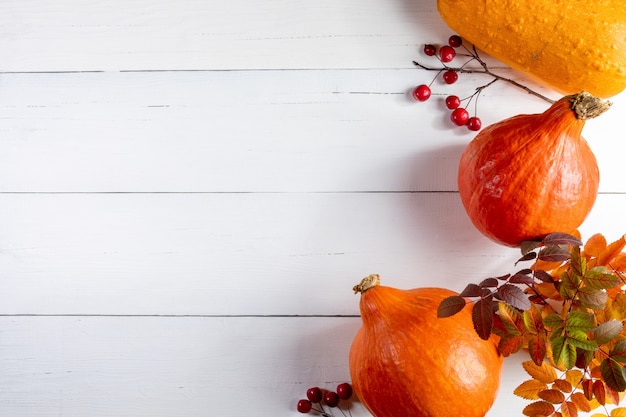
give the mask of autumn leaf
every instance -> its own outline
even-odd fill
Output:
[[[594,380],[592,387],[592,391],[593,395],[596,399],[601,405],[605,405],[606,403],[606,391],[604,383],[600,380],[596,380],[595,382]]]
[[[563,403],[562,402],[560,410],[563,417],[577,417],[578,415],[578,410],[577,406],[573,402],[567,401]]]
[[[523,329],[523,318],[522,314],[518,310],[507,304],[503,303],[498,303],[498,315],[503,325],[508,333],[513,336],[521,336]]]
[[[538,365],[542,363],[546,356],[547,352],[547,348],[545,340],[539,336],[533,336],[528,339],[528,344],[527,348],[530,356],[534,363]]]
[[[472,308],[472,320],[474,328],[479,337],[485,340],[489,339],[493,326],[493,298],[491,296],[478,300]]]
[[[521,336],[506,336],[501,338],[498,344],[498,350],[502,356],[507,357],[519,351],[523,344],[524,338]]]
[[[590,269],[584,274],[583,278],[583,282],[586,286],[596,290],[608,289],[616,286],[622,281],[616,276],[607,272],[606,266],[597,266]]]
[[[539,399],[539,392],[547,389],[546,383],[541,382],[535,379],[525,381],[516,388],[513,393],[518,396],[528,400],[535,400]]]
[[[626,246],[626,235],[623,235],[620,239],[608,245],[598,256],[596,260],[596,265],[608,265]]]
[[[601,362],[600,369],[603,380],[606,384],[609,389],[620,392],[626,390],[626,378],[623,366],[618,363],[610,358],[606,358]]]
[[[620,407],[613,409],[610,413],[610,417],[626,417],[626,408],[622,407]]]
[[[569,260],[571,255],[569,249],[564,247],[558,246],[546,246],[540,250],[538,256],[538,260],[549,262],[563,262]]]
[[[622,330],[623,326],[622,322],[617,320],[609,320],[609,321],[602,323],[596,327],[593,331],[593,337],[597,344],[605,344],[609,342],[619,335]]]
[[[553,384],[553,388],[560,390],[562,392],[568,393],[572,391],[573,388],[571,383],[569,381],[562,379],[556,379]]]
[[[585,254],[595,257],[598,257],[603,250],[607,247],[607,243],[606,239],[603,235],[598,233],[591,236],[586,242],[583,249],[584,249]]]
[[[573,370],[568,370],[565,375],[565,380],[570,383],[572,387],[574,386],[578,386],[583,379],[584,375],[584,374],[581,370],[575,369]],[[562,389],[565,393],[570,391],[566,391]]]
[[[531,307],[523,312],[523,318],[524,324],[526,328],[530,334],[536,335],[544,332],[543,320],[541,316],[541,313],[535,304],[531,304]]]
[[[481,297],[482,295],[482,290],[478,285],[469,283],[464,289],[459,295],[459,296],[464,297]]]
[[[580,392],[574,392],[570,397],[571,401],[576,405],[579,411],[585,412],[589,412],[593,409],[592,408],[591,404],[584,394]]]
[[[512,306],[521,310],[526,310],[530,308],[530,302],[527,295],[518,287],[514,285],[510,284],[505,284],[499,287],[497,292],[500,298],[506,303]]]
[[[547,246],[548,245],[563,245],[580,246],[583,244],[578,237],[566,233],[557,232],[546,235],[543,240],[542,243]]]
[[[621,341],[617,342],[610,352],[610,357],[615,361],[622,363],[626,363],[626,340],[619,340]]]
[[[531,361],[526,361],[522,363],[523,367],[528,374],[536,380],[546,384],[553,383],[557,378],[557,374],[555,369],[551,365],[546,362],[542,362],[540,366]]]
[[[554,413],[555,409],[553,405],[545,401],[536,401],[526,406],[522,411],[524,415],[537,417],[542,416],[546,417]]]
[[[552,389],[546,389],[538,393],[539,398],[553,404],[559,404],[565,401],[565,396],[560,390]]]
[[[437,317],[442,318],[449,317],[454,315],[461,311],[466,306],[466,301],[463,297],[454,295],[444,298],[440,303],[437,310]]]

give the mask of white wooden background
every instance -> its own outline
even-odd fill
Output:
[[[313,384],[329,389],[348,379],[347,356],[352,338],[360,325],[358,298],[350,290],[365,274],[380,273],[386,285],[398,287],[441,286],[458,290],[485,277],[512,271],[518,251],[493,244],[474,231],[461,206],[455,180],[458,156],[474,133],[449,126],[442,102],[446,93],[468,94],[486,79],[464,75],[454,87],[435,82],[432,101],[417,104],[407,95],[413,86],[430,80],[434,74],[414,69],[412,59],[430,61],[419,52],[423,43],[443,43],[451,33],[436,13],[435,0],[168,0],[2,0],[0,12],[0,415],[8,417],[235,416],[296,416],[295,403]],[[581,229],[584,238],[601,231],[611,240],[626,232],[623,122],[626,104],[625,95],[615,97],[613,110],[585,126],[585,134],[598,158],[602,173],[601,192],[594,210]],[[480,98],[479,113],[485,125],[518,113],[543,111],[547,104],[505,85],[495,84]],[[526,378],[518,357],[507,359],[500,394],[489,416],[518,415],[526,402],[513,396],[512,389]],[[501,72],[556,98],[554,94],[500,65]],[[369,415],[361,406],[353,405],[353,417]]]

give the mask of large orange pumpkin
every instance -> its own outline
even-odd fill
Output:
[[[571,94],[586,90],[598,97],[614,96],[626,88],[626,5],[623,1],[607,0],[570,0],[566,1],[546,0],[497,0],[481,1],[455,0],[437,0],[437,6],[440,15],[450,28],[485,52],[512,67],[531,76],[563,94]]]
[[[468,145],[461,156],[458,174],[458,184],[461,200],[472,222],[483,234],[499,243],[510,246],[519,246],[523,241],[538,240],[553,232],[572,232],[580,226],[594,205],[599,185],[599,171],[596,159],[588,144],[581,135],[586,119],[600,114],[608,108],[609,104],[586,93],[562,97],[542,114],[518,115],[494,124],[482,130]]]
[[[457,293],[441,288],[420,288],[409,290],[402,290],[379,285],[379,276],[374,274],[364,278],[354,290],[361,293],[360,308],[363,325],[353,340],[349,357],[350,372],[355,393],[368,410],[376,417],[483,417],[492,406],[498,390],[502,364],[502,358],[493,339],[485,340],[479,338],[472,324],[470,305],[455,315],[447,318],[437,318],[437,308],[443,299]]]

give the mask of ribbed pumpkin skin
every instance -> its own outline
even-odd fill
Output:
[[[469,143],[461,156],[458,175],[458,184],[461,200],[472,222],[484,235],[501,244],[516,247],[526,240],[539,240],[553,232],[571,232],[580,226],[591,210],[595,202],[599,184],[599,171],[596,159],[588,144],[581,136],[584,120],[577,119],[567,96],[555,103],[545,112],[541,114],[515,116],[485,128]]]
[[[375,417],[484,417],[493,404],[499,387],[502,359],[493,340],[481,340],[475,332],[471,320],[471,310],[467,307],[455,316],[437,319],[436,313],[439,303],[446,297],[457,293],[441,288],[421,288],[410,290],[402,290],[377,285],[361,294],[360,307],[363,324],[352,344],[350,352],[350,370],[353,387],[359,399]]]
[[[626,88],[626,5],[623,1],[609,0],[586,1],[580,0],[559,1],[551,0],[495,0],[479,1],[457,0],[438,0],[437,5],[440,16],[451,29],[483,51],[512,67],[531,76],[542,83],[563,94],[571,94],[586,90],[597,97],[612,97]]]

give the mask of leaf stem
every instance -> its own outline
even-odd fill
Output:
[[[472,46],[472,50],[466,49],[472,58],[460,67],[450,67],[442,63],[442,68],[433,67],[427,66],[416,61],[413,61],[414,64],[422,69],[430,71],[436,71],[449,70],[461,73],[472,74],[483,74],[488,75],[494,78],[491,82],[484,86],[477,88],[478,93],[488,86],[497,81],[503,81],[523,90],[530,94],[535,96],[551,104],[555,102],[555,101],[512,79],[502,76],[491,71],[488,67],[487,63],[483,60],[479,56],[475,46]],[[474,60],[476,60],[481,65],[482,69],[469,69],[465,68],[466,64]]]

